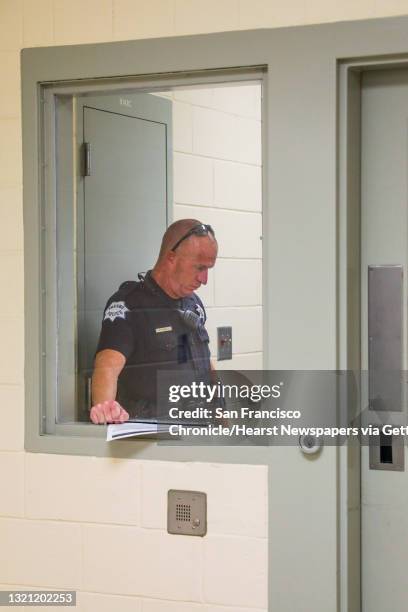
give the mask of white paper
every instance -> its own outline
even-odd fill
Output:
[[[107,441],[111,441],[131,437],[150,435],[156,435],[159,433],[168,433],[169,431],[170,424],[166,424],[154,422],[141,422],[133,421],[119,424],[109,424],[107,428]]]

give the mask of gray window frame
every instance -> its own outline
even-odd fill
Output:
[[[64,447],[68,438],[75,438],[75,445],[81,437],[87,439],[87,454],[106,455],[105,428],[82,422],[61,422],[57,417],[61,384],[66,388],[66,380],[62,381],[58,363],[57,335],[63,332],[58,328],[57,269],[57,215],[57,207],[68,209],[67,202],[74,197],[76,167],[81,163],[76,159],[70,147],[60,147],[59,142],[65,138],[72,140],[74,113],[65,107],[58,115],[58,128],[62,138],[57,138],[56,129],[57,100],[72,100],[72,96],[95,95],[100,91],[112,93],[129,91],[136,92],[157,92],[180,86],[192,85],[205,86],[227,82],[262,81],[264,69],[250,67],[250,69],[201,71],[197,74],[185,75],[163,75],[144,78],[133,77],[105,79],[92,79],[53,83],[47,82],[38,84],[39,94],[39,113],[41,130],[39,136],[39,166],[38,189],[40,193],[39,212],[41,219],[39,294],[39,308],[41,313],[40,338],[38,350],[40,357],[37,367],[40,373],[39,402],[34,408],[32,393],[27,394],[26,449],[31,450],[42,450],[44,441],[54,437],[59,448]],[[33,417],[39,417],[39,439],[36,434]],[[115,443],[112,452],[122,454],[123,448]],[[58,156],[58,171],[64,173],[60,181],[56,181],[57,167],[56,160]],[[136,448],[142,443],[136,439],[131,441]],[[149,439],[148,448],[154,443]],[[65,216],[70,211],[64,210]]]
[[[47,314],[46,349],[48,369],[51,363],[53,370],[47,381],[43,380],[46,399],[42,407],[46,433],[63,433],[67,423],[76,424],[76,420],[69,418],[76,412],[84,381],[77,376],[74,383],[72,373],[76,369],[79,360],[76,343],[71,341],[72,331],[76,326],[78,335],[83,324],[79,314],[82,309],[80,303],[83,280],[80,275],[81,261],[80,249],[76,251],[75,261],[66,257],[67,243],[72,241],[72,249],[78,248],[77,241],[81,242],[81,225],[73,220],[81,218],[84,204],[83,181],[83,160],[79,146],[75,147],[72,135],[76,134],[76,144],[83,141],[83,107],[88,104],[102,105],[113,111],[118,110],[118,89],[122,95],[124,91],[113,82],[107,89],[111,94],[98,97],[98,84],[89,84],[85,97],[83,84],[72,85],[58,84],[45,86],[43,92],[45,102],[42,106],[42,115],[45,128],[43,164],[52,159],[52,165],[44,169],[43,203],[46,231],[51,232],[50,237],[45,243],[45,260],[50,266],[44,275],[42,289],[45,296],[43,306]],[[169,110],[166,127],[167,171],[166,182],[167,192],[166,221],[170,224],[173,207],[172,162],[172,129]],[[54,285],[55,278],[64,279],[58,285],[59,298],[64,304],[65,317],[68,310],[74,314],[69,325],[58,323],[58,300]],[[156,111],[154,105],[164,101],[153,98],[148,106],[153,105],[152,116]],[[120,107],[121,114],[133,116],[133,110]],[[69,367],[62,371],[61,362],[62,353],[65,364],[69,355]],[[134,92],[139,97],[140,89],[136,85]],[[73,237],[74,225],[77,225],[77,235]],[[77,287],[73,286],[77,269]],[[58,243],[64,243],[62,251]],[[86,434],[82,429],[79,435]],[[56,405],[56,412],[51,408]],[[144,112],[149,113],[147,107]]]

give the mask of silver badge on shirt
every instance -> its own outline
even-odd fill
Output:
[[[125,319],[126,317],[126,313],[130,311],[122,300],[117,302],[112,302],[106,310],[104,316],[104,320],[108,319],[113,322],[116,318]]]

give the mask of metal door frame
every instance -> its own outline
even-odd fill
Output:
[[[377,58],[358,58],[339,62],[338,79],[338,161],[338,264],[339,328],[339,362],[342,368],[357,371],[361,370],[361,348],[360,344],[361,330],[361,197],[360,189],[361,183],[361,77],[363,72],[370,70],[389,70],[397,68],[408,68],[408,54]],[[359,445],[350,445],[348,461],[353,460],[355,468],[354,476],[345,484],[343,498],[352,500],[347,509],[350,516],[348,528],[343,533],[344,546],[354,551],[350,558],[353,558],[359,575],[359,605],[355,611],[363,609],[361,576],[362,552],[361,527],[361,491],[362,475],[361,449]]]

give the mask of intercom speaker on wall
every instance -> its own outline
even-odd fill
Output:
[[[168,533],[185,535],[202,536],[206,535],[207,529],[207,498],[206,494],[202,492],[181,490],[168,490],[168,512],[167,529]]]

